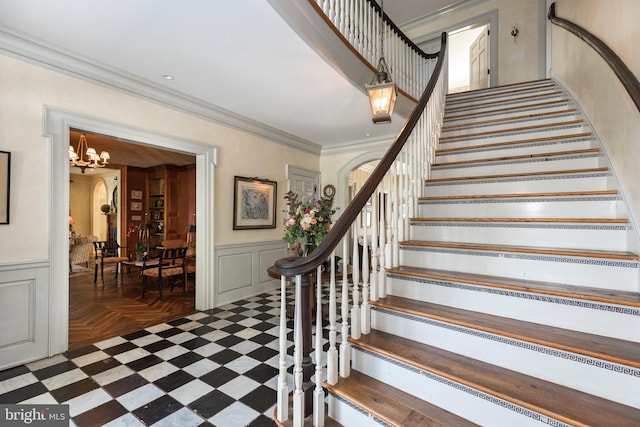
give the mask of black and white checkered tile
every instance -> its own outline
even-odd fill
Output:
[[[275,291],[202,312],[126,335],[106,340],[81,349],[0,372],[0,403],[70,404],[71,426],[200,426],[211,425],[228,427],[274,425],[272,419],[276,396],[278,368],[279,292]],[[292,371],[292,358],[288,356],[289,372]],[[292,342],[289,342],[289,355],[293,354]],[[290,320],[288,334],[290,340],[292,324]]]

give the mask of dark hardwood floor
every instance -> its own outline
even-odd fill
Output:
[[[172,293],[166,283],[163,289],[164,302],[159,301],[159,293],[155,282],[147,288],[144,299],[141,297],[142,281],[134,271],[131,272],[131,280],[125,275],[122,286],[120,276],[116,285],[113,271],[105,272],[105,286],[103,290],[99,276],[97,282],[94,286],[92,269],[80,271],[76,266],[69,279],[69,349],[73,350],[102,340],[136,331],[157,324],[185,316],[195,311],[195,296],[193,279],[188,282],[187,295],[183,296],[182,287],[174,288]]]

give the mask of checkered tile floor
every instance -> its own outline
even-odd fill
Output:
[[[208,426],[272,426],[278,374],[279,292],[273,291],[215,309],[198,313],[123,336],[109,339],[81,349],[0,372],[0,403],[70,404],[71,426]],[[290,373],[293,358],[288,356]],[[294,353],[289,341],[289,355]],[[289,340],[292,335],[289,321]],[[289,376],[290,388],[293,379]]]

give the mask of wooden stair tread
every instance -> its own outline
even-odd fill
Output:
[[[547,171],[504,174],[477,176],[451,177],[443,178],[431,178],[426,180],[427,183],[432,183],[452,181],[477,180],[482,179],[495,179],[508,178],[527,177],[551,175],[577,174],[601,172],[609,171],[607,167],[601,167],[599,168],[590,168],[566,170]]]
[[[514,146],[525,144],[540,143],[580,138],[591,137],[593,133],[587,132],[581,133],[564,135],[529,139],[503,142],[460,147],[446,148],[435,149],[436,156],[443,155],[451,153],[471,151],[477,149],[481,149],[501,147]]]
[[[394,296],[388,296],[377,301],[371,301],[370,304],[460,326],[566,351],[615,363],[640,368],[640,344],[633,342],[559,328],[471,311]]]
[[[484,99],[507,95],[518,94],[525,92],[548,89],[556,87],[555,83],[548,83],[550,84],[541,85],[534,87],[527,87],[508,90],[497,90],[488,92],[481,95],[476,95],[469,93],[470,96],[459,96],[461,97],[447,99],[446,103],[471,102],[480,99]]]
[[[617,190],[601,190],[599,191],[587,191],[565,192],[553,192],[531,193],[520,193],[498,194],[465,195],[439,196],[426,196],[417,198],[420,201],[435,201],[477,199],[503,199],[526,198],[549,197],[581,197],[615,195],[619,194]]]
[[[353,344],[370,350],[475,389],[520,406],[573,425],[624,426],[638,425],[640,421],[640,410],[581,392],[460,355],[386,333],[374,330],[363,336],[358,340],[349,339]]]
[[[614,251],[585,250],[569,249],[562,249],[535,247],[504,245],[473,244],[454,242],[418,241],[404,241],[399,244],[405,246],[450,248],[454,249],[471,250],[526,253],[544,255],[595,258],[601,258],[631,261],[636,261],[640,259],[638,255],[630,252]]]
[[[533,125],[488,131],[485,132],[469,133],[461,135],[439,137],[440,143],[446,143],[458,139],[468,139],[502,134],[516,132],[523,132],[534,131],[549,128],[564,126],[577,125],[585,122],[581,119],[573,120],[554,123]]]
[[[474,426],[478,425],[400,390],[361,373],[357,371],[351,371],[350,377],[340,379],[336,385],[331,385],[325,382],[323,386],[332,392],[352,402],[370,412],[392,426]]]
[[[563,297],[598,302],[636,307],[640,307],[640,293],[633,292],[554,283],[492,276],[488,275],[441,270],[418,267],[401,266],[397,268],[387,269],[385,272],[402,275],[407,275],[436,280],[451,281],[473,285],[490,287],[516,291]]]
[[[492,110],[488,110],[463,114],[455,115],[446,115],[443,119],[444,122],[458,120],[471,117],[483,115],[489,115],[499,113],[503,113],[525,109],[538,108],[548,106],[552,106],[558,104],[568,103],[568,99],[560,99],[562,100],[557,100],[537,103],[533,104],[529,104],[526,106],[515,106],[511,107],[499,108]]]
[[[577,109],[567,109],[567,110],[539,113],[529,114],[518,116],[507,117],[496,119],[473,122],[462,123],[453,125],[447,125],[442,127],[442,131],[456,130],[456,129],[486,125],[503,123],[511,121],[516,121],[529,120],[533,119],[567,114],[570,113],[576,113]]]
[[[549,78],[545,78],[541,79],[538,79],[527,81],[506,84],[495,86],[488,88],[483,88],[464,91],[459,92],[450,94],[446,94],[447,98],[451,98],[462,95],[476,93],[484,91],[490,92],[496,90],[506,89],[510,87],[522,86],[523,85],[539,83],[544,84],[545,82],[549,82],[553,81]]]
[[[449,108],[445,108],[445,115],[450,112],[468,109],[475,108],[480,108],[486,106],[506,103],[510,103],[530,100],[538,98],[542,98],[552,96],[558,96],[562,95],[562,91],[557,91],[514,98],[507,100],[498,100],[485,102],[481,103],[477,103]]]
[[[508,218],[460,217],[434,217],[432,218],[410,218],[410,222],[464,222],[487,223],[497,222],[518,223],[592,223],[615,224],[628,224],[628,219],[624,218]]]
[[[432,168],[452,166],[454,165],[477,164],[487,163],[491,162],[508,161],[532,159],[551,157],[557,157],[573,155],[591,154],[600,153],[600,148],[590,148],[584,149],[542,153],[540,153],[512,156],[507,156],[490,158],[476,159],[457,161],[436,163],[432,164]]]

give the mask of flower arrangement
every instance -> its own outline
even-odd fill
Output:
[[[285,230],[284,240],[291,245],[302,244],[308,250],[318,246],[329,232],[332,222],[332,216],[335,212],[333,205],[333,198],[322,198],[318,200],[313,199],[304,203],[298,202],[296,193],[288,192],[285,196],[288,202],[289,206],[288,218],[284,220]]]

